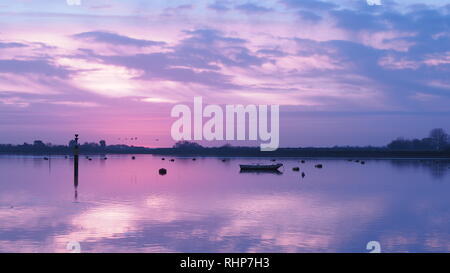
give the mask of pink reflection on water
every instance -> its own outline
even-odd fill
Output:
[[[278,252],[335,252],[348,251],[365,252],[365,244],[372,240],[379,240],[386,251],[448,251],[448,199],[443,198],[450,185],[446,183],[434,183],[424,168],[398,168],[386,161],[370,161],[364,167],[343,161],[335,160],[321,161],[325,167],[321,170],[315,169],[312,160],[300,166],[307,174],[304,180],[291,170],[292,166],[300,165],[297,159],[284,160],[285,167],[283,175],[261,174],[239,174],[238,163],[264,161],[259,159],[234,159],[224,162],[216,158],[198,158],[195,162],[190,158],[175,158],[175,162],[163,161],[158,157],[139,155],[133,161],[130,156],[109,156],[106,161],[96,157],[91,161],[81,157],[78,198],[75,203],[72,167],[72,160],[61,157],[45,161],[41,158],[25,157],[0,157],[0,252],[67,252],[66,245],[69,241],[79,241],[85,252]],[[160,176],[157,171],[161,166],[168,169],[168,175]],[[411,234],[411,223],[418,228]],[[433,210],[433,217],[427,216]]]

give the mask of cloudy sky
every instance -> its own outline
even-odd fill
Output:
[[[0,143],[22,143],[39,139],[64,145],[75,131],[80,133],[84,142],[105,139],[109,142],[151,146],[171,146],[170,127],[174,120],[169,112],[175,103],[192,103],[194,96],[202,96],[205,104],[281,104],[280,130],[282,146],[384,145],[395,137],[424,137],[434,126],[450,130],[450,1],[381,0],[381,5],[370,5],[364,0],[328,1],[324,0],[204,1],[131,1],[81,0],[81,6],[68,5],[65,0],[2,0],[0,6]]]

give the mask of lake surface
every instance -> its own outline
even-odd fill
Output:
[[[379,241],[382,252],[450,252],[450,163],[446,161],[394,160],[365,160],[366,165],[337,159],[306,160],[302,165],[299,159],[278,159],[285,165],[282,174],[264,173],[239,173],[239,163],[270,162],[266,159],[251,159],[233,158],[223,163],[220,158],[175,158],[175,162],[162,161],[160,157],[149,155],[136,155],[136,160],[132,160],[130,155],[109,155],[107,160],[93,156],[91,161],[80,155],[79,184],[75,193],[73,171],[73,160],[62,157],[53,157],[45,161],[43,157],[21,156],[0,156],[0,252],[67,252],[68,242],[79,242],[82,252],[368,252],[365,247],[369,241]],[[168,170],[167,176],[160,176],[157,170],[162,167]],[[318,163],[324,164],[322,169],[313,168]],[[291,170],[296,166],[300,167],[300,173]],[[302,170],[306,175],[305,179],[300,176]]]

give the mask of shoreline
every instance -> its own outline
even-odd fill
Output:
[[[141,153],[125,152],[123,153],[79,153],[80,157],[90,156],[99,157],[119,155],[125,156],[138,155],[149,155],[157,157],[166,157],[189,158],[197,157],[200,158],[215,158],[224,159],[239,158],[272,159],[330,159],[353,160],[362,159],[371,160],[369,159],[378,160],[450,160],[450,155],[435,154],[433,155],[430,154],[426,155],[412,154],[408,155],[390,154],[377,155],[373,154],[359,154],[333,155],[329,154],[311,155],[279,155],[272,154],[268,155],[232,154],[223,155],[217,154],[184,153]],[[53,157],[63,157],[72,158],[74,154],[60,153],[0,153],[0,157],[18,156]]]

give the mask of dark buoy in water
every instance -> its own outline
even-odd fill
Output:
[[[303,178],[306,176],[304,172],[303,171],[301,175],[302,177]]]
[[[361,161],[361,164],[364,165],[365,163],[365,161]]]
[[[135,156],[132,156],[132,160],[135,160],[136,159]]]
[[[89,161],[92,161],[92,158],[88,158]]]
[[[174,162],[175,160],[174,159],[170,159],[170,162]]]
[[[161,168],[160,170],[159,168],[159,175],[166,175],[167,174],[167,170],[165,168]]]
[[[63,158],[67,159],[69,157],[67,155]]]
[[[196,161],[196,158],[191,159],[194,161]]]
[[[301,169],[298,167],[293,167],[293,169],[292,170],[297,172]]]
[[[161,158],[161,160],[165,160],[165,158]]]
[[[47,157],[42,158],[45,160],[49,160],[49,158]]]
[[[105,160],[107,160],[107,157],[102,158]]]
[[[305,162],[305,160],[301,160],[301,163],[304,164]]]
[[[355,162],[359,163],[359,160],[355,160]]]
[[[323,165],[322,164],[319,164],[315,165],[315,168],[319,168],[319,169],[323,168]]]
[[[271,159],[272,162],[275,162],[277,160],[275,159]]]

